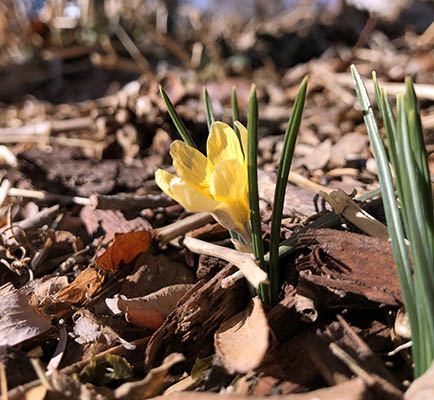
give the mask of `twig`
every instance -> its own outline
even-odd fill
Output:
[[[30,263],[30,265],[34,273],[40,276],[48,272],[46,264],[38,269],[41,263],[45,258],[48,251],[53,244],[53,237],[47,237],[43,244],[42,249],[38,250],[34,255]],[[50,231],[57,231],[58,227],[64,216],[64,213],[61,213],[56,216],[50,227]]]
[[[334,190],[324,186],[311,181],[303,176],[295,172],[291,171],[288,177],[288,181],[302,188],[312,192],[314,193],[318,193],[322,191],[326,193],[329,193]]]
[[[24,397],[23,395],[33,388],[41,385],[40,378],[22,385],[18,386],[8,392],[7,391],[8,400],[16,400],[21,399]],[[102,352],[97,354],[94,358],[96,362],[104,361],[107,354],[120,355],[125,353],[125,349],[123,345],[115,346]],[[79,371],[86,366],[87,366],[90,361],[90,357],[89,359],[82,360],[60,370],[61,373],[68,375],[75,373]],[[142,338],[129,342],[137,347],[143,346],[149,342],[150,336],[148,337]]]
[[[50,193],[43,191],[24,189],[14,188],[10,188],[8,192],[8,196],[20,197],[31,198],[43,201],[58,201],[63,203],[68,204],[72,203],[80,205],[88,205],[92,204],[90,199],[83,197],[62,195]]]
[[[146,60],[128,34],[119,23],[113,21],[110,25],[113,31],[119,39],[122,44],[140,68],[145,72],[152,73],[151,67],[147,60]]]
[[[90,128],[93,124],[93,119],[90,117],[84,117],[82,118],[78,118],[62,120],[52,121],[46,121],[35,124],[11,128],[0,128],[0,137],[7,137],[11,135],[34,135],[47,136],[54,132],[61,132],[74,130],[78,130]]]
[[[207,212],[203,212],[194,214],[183,219],[161,228],[154,230],[157,239],[162,243],[166,243],[170,241],[175,238],[202,226],[213,221],[213,217]]]
[[[1,363],[0,361],[0,382],[1,396],[1,400],[8,400],[8,393],[7,395],[8,390],[6,373],[5,366],[2,361]]]
[[[151,194],[142,196],[123,194],[119,194],[115,195],[91,195],[89,199],[92,206],[96,209],[107,209],[126,210],[139,209],[163,207],[175,204],[174,200],[164,194],[152,195]]]
[[[8,192],[11,186],[11,184],[9,180],[8,179],[4,179],[1,184],[0,187],[0,207],[2,206],[8,195]]]
[[[151,24],[146,21],[142,16],[136,17],[136,19],[139,23],[139,26],[143,27],[147,34],[157,43],[167,48],[186,68],[191,69],[192,67],[190,60],[190,56],[178,42],[169,36],[161,33]]]
[[[329,347],[332,353],[346,365],[352,372],[358,376],[371,388],[380,387],[389,394],[391,399],[402,399],[402,391],[401,391],[385,379],[381,377],[376,374],[369,371],[357,360],[356,360],[351,356],[344,350],[335,343],[330,343]]]
[[[371,236],[380,238],[386,240],[390,239],[389,238],[388,228],[357,205],[346,193],[341,190],[336,190],[328,194],[322,191],[318,192],[332,207],[337,214],[341,214],[359,228]]]
[[[242,253],[235,250],[213,244],[190,237],[186,237],[183,242],[183,245],[191,251],[197,254],[203,254],[220,258],[235,265],[243,274],[246,278],[255,288],[259,288],[259,284],[268,284],[267,274],[256,263],[253,254],[249,253]]]

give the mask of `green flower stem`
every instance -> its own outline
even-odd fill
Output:
[[[261,222],[259,205],[257,166],[258,134],[257,130],[258,122],[258,109],[255,85],[252,85],[249,102],[247,130],[248,130],[247,157],[248,179],[249,192],[250,214],[253,248],[255,255],[262,269],[264,269],[264,252],[261,227]],[[261,285],[259,289],[261,300],[265,303],[269,304],[269,300],[268,289],[265,285]]]

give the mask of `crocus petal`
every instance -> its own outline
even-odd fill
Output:
[[[170,153],[173,159],[173,164],[179,177],[183,179],[187,183],[203,192],[204,194],[209,196],[209,185],[212,168],[211,164],[201,152],[182,141],[176,139],[170,147]]]
[[[209,160],[214,166],[221,160],[234,159],[239,160],[241,164],[244,158],[239,140],[234,130],[228,125],[222,122],[214,122],[211,127],[211,131],[207,141],[207,156]]]
[[[238,121],[235,121],[235,125],[236,125],[240,133],[243,150],[245,155],[247,154],[247,140],[248,132],[246,128]]]
[[[238,160],[232,159],[227,160],[220,160],[215,166],[211,177],[210,190],[211,195],[218,201],[229,202],[237,200],[244,200],[247,194],[246,190],[247,184],[247,172],[243,161],[241,164]],[[245,200],[247,205],[247,197]]]
[[[164,192],[171,197],[185,208],[191,211],[196,212],[211,211],[219,205],[219,202],[211,198],[206,196],[180,178],[160,169],[156,171],[155,176],[156,183],[160,188]]]
[[[244,242],[247,246],[251,246],[251,233],[249,225],[249,211],[242,202],[236,201],[231,203],[225,203],[221,202],[211,213],[216,220],[218,222],[223,226],[229,230],[238,233],[242,238]]]

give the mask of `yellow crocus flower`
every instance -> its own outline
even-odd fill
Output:
[[[241,135],[243,151],[235,131],[228,125],[222,122],[213,122],[207,142],[207,158],[201,152],[182,141],[177,140],[172,143],[170,150],[177,176],[160,169],[155,172],[156,183],[163,191],[187,209],[194,212],[210,212],[217,221],[229,230],[239,234],[247,248],[251,250],[250,210],[248,196],[247,164],[244,155],[247,150],[247,130],[240,122],[236,123]]]

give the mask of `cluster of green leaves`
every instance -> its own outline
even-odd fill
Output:
[[[396,117],[393,111],[390,99],[386,91],[379,86],[374,73],[373,77],[377,104],[381,114],[386,133],[389,158],[380,135],[366,89],[356,68],[352,66],[352,75],[376,161],[388,228],[403,295],[405,308],[408,315],[412,334],[412,349],[415,378],[424,373],[431,364],[434,357],[434,223],[432,189],[423,137],[421,121],[415,93],[411,79],[407,77],[405,94],[401,93],[396,96]],[[395,175],[397,199],[389,165],[390,160]],[[407,238],[410,244],[410,252],[407,247]]]
[[[264,258],[264,246],[262,236],[258,189],[257,161],[258,149],[258,106],[255,85],[252,85],[249,102],[247,128],[248,132],[247,159],[250,211],[251,226],[253,239],[253,249],[259,264],[268,274],[270,286],[262,285],[259,290],[259,294],[263,302],[274,305],[278,302],[279,286],[279,257],[282,253],[279,249],[282,216],[285,192],[290,168],[301,120],[306,95],[308,78],[306,76],[300,86],[286,130],[276,185],[272,217],[270,251],[268,255]],[[170,116],[182,139],[192,147],[196,147],[194,142],[163,88],[159,87]],[[204,89],[205,110],[208,129],[215,120],[211,100],[206,89]],[[239,132],[234,122],[239,120],[239,111],[236,92],[233,88],[231,101],[233,121],[233,126],[240,139]],[[233,238],[237,234],[231,233]]]

